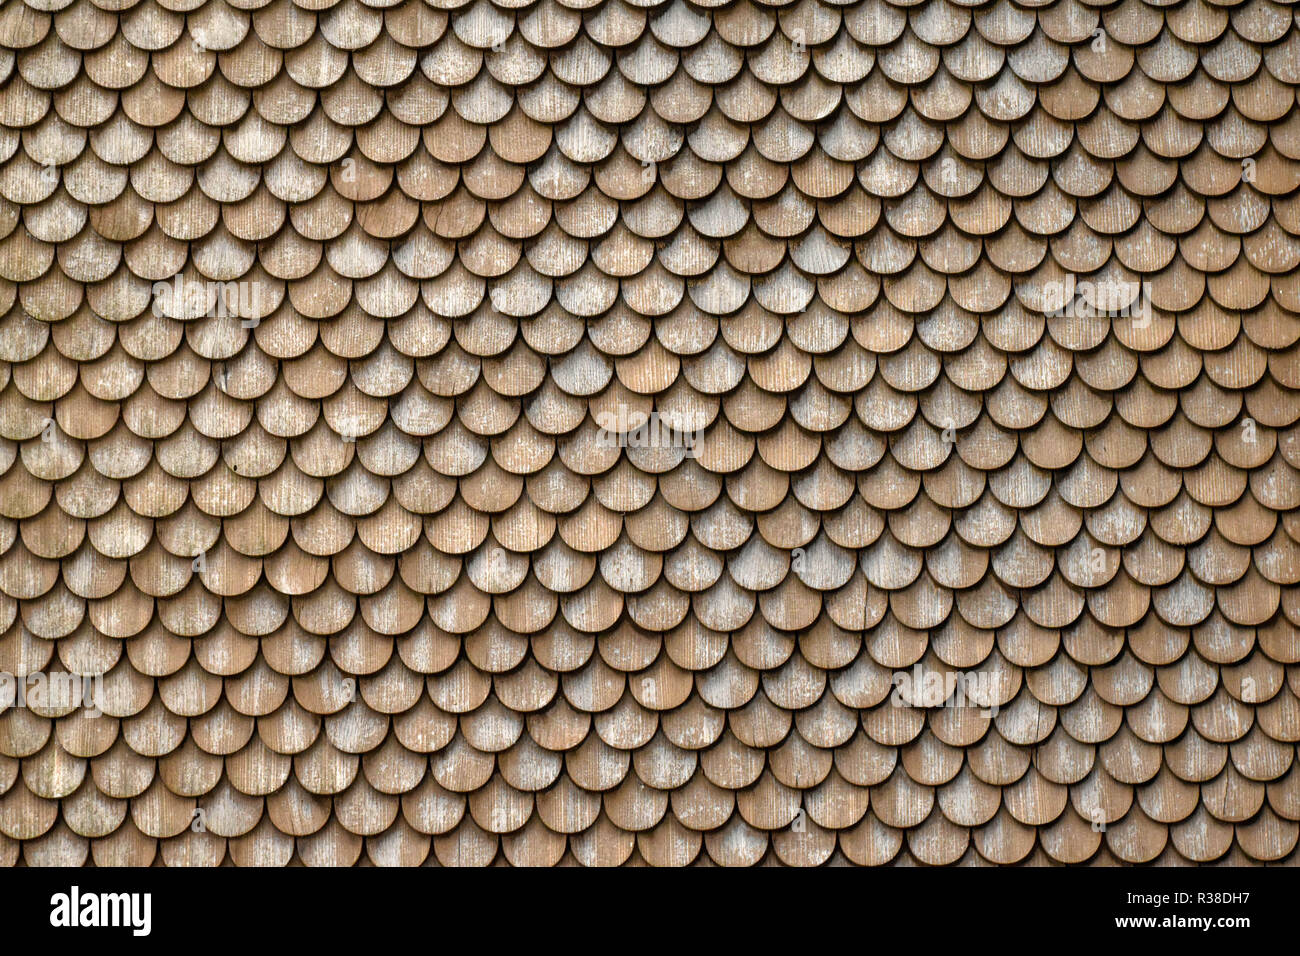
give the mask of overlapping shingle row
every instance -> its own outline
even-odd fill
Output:
[[[29,699],[0,713],[0,861],[44,864],[580,864],[1292,862],[1300,832],[1300,431],[1300,30],[1290,4],[1200,2],[758,2],[227,0],[6,0],[0,16],[0,668]],[[102,712],[29,693],[62,672],[86,679]]]

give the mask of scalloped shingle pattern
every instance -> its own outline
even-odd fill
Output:
[[[1257,863],[1294,860],[1300,825],[1300,398],[1300,27],[1290,4],[1238,2],[599,0],[6,0],[0,27],[0,672],[104,674],[103,717],[36,704],[0,713],[0,861],[11,864],[623,864]],[[994,690],[962,706],[896,706],[896,674],[976,673]],[[1049,302],[1067,277],[1145,288],[1146,320]],[[251,322],[154,289],[176,278],[254,288]],[[692,448],[610,441],[599,425],[648,415],[698,434]]]

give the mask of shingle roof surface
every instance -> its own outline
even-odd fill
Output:
[[[0,18],[0,672],[103,676],[102,714],[35,701],[0,712],[0,863],[205,865],[883,864],[1295,862],[1300,823],[1300,128],[1300,29],[1291,6],[1260,0],[1176,3],[619,0],[5,0]]]

